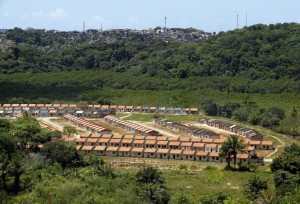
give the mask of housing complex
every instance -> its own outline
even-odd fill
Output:
[[[175,159],[180,160],[204,161],[221,162],[226,162],[225,158],[220,157],[219,152],[225,140],[223,139],[212,139],[206,138],[202,139],[198,138],[182,137],[179,138],[162,136],[151,136],[131,135],[109,134],[97,134],[88,132],[80,135],[80,138],[64,138],[63,141],[69,144],[76,144],[76,148],[80,151],[91,153],[102,156],[124,157],[145,158]],[[263,141],[259,144],[254,145],[245,141],[246,148],[237,155],[237,163],[244,164],[257,159],[256,153],[256,149],[262,148],[264,143],[265,149],[267,144],[269,150],[274,148],[272,141]]]
[[[70,114],[79,117],[96,118],[103,117],[109,115],[115,114],[115,112],[129,112],[146,113],[169,114],[180,114],[184,115],[189,114],[198,114],[198,108],[183,108],[149,107],[135,106],[113,105],[91,105],[83,106],[75,104],[2,104],[0,107],[0,117],[16,117],[20,114],[26,112],[30,115],[34,117],[62,117],[67,114]]]

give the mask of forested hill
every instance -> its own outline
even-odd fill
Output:
[[[20,29],[14,29],[7,34],[5,39],[1,40],[0,67],[0,72],[4,74],[23,72],[49,72],[65,70],[67,71],[84,69],[107,70],[118,72],[127,72],[135,76],[142,75],[172,78],[185,78],[198,76],[205,77],[215,76],[240,77],[250,80],[265,79],[276,80],[281,78],[286,79],[291,78],[300,80],[300,25],[295,23],[271,25],[256,25],[219,34],[206,40],[195,42],[167,42],[163,40],[145,40],[139,35],[123,40],[118,40],[110,43],[101,41],[90,43],[85,41],[83,36],[82,40],[66,40],[52,36],[35,34],[30,36]]]

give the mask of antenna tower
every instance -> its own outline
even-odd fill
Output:
[[[85,22],[83,22],[83,33],[85,33]]]
[[[238,21],[239,15],[237,13],[237,30],[239,27],[239,19]]]
[[[246,12],[246,28],[248,23],[247,11]]]
[[[165,34],[167,37],[167,17],[164,17],[165,23],[164,32],[165,30]]]

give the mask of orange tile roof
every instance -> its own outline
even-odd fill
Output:
[[[44,104],[37,104],[36,107],[44,107],[46,105]]]
[[[93,146],[84,146],[80,149],[83,151],[90,151],[95,147]]]
[[[189,141],[194,142],[201,143],[201,139],[199,138],[191,138],[191,140]]]
[[[191,139],[192,138],[186,137],[179,137],[179,141],[185,142],[189,142]]]
[[[63,108],[69,107],[69,104],[61,104],[61,107],[65,107]]]
[[[76,137],[75,142],[85,142],[86,140],[86,138],[77,138]]]
[[[98,143],[108,143],[109,141],[109,139],[107,138],[100,138],[98,141]]]
[[[210,152],[209,157],[219,157],[219,153],[217,152]]]
[[[28,107],[36,107],[36,104],[28,104]]]
[[[133,139],[134,137],[134,135],[124,135],[123,139]]]
[[[213,141],[214,140],[209,138],[206,138],[202,139],[202,142],[205,143],[212,143]]]
[[[99,138],[89,138],[84,142],[95,143],[96,143],[98,139]]]
[[[123,139],[121,142],[121,143],[126,144],[131,144],[133,141],[133,139]]]
[[[148,140],[156,140],[158,138],[155,136],[146,136],[145,139]]]
[[[180,144],[180,142],[174,142],[176,141],[173,142],[172,140],[170,143],[169,141],[169,146],[179,146]]]
[[[117,151],[119,147],[108,146],[106,150],[107,151]]]
[[[181,154],[182,152],[182,150],[175,150],[171,149],[169,153],[172,154]]]
[[[168,140],[171,141],[178,141],[178,138],[174,137],[168,137]]]
[[[11,104],[3,104],[3,107],[11,107]]]
[[[191,150],[184,150],[183,153],[183,155],[194,155],[195,153],[195,151]]]
[[[217,144],[207,144],[206,143],[205,148],[216,148],[217,146]]]
[[[183,147],[191,147],[192,146],[192,142],[181,142],[180,146]]]
[[[203,147],[204,147],[205,144],[203,143],[195,143],[194,142],[193,147],[198,147],[196,148]]]
[[[145,148],[144,151],[144,153],[154,153],[158,150],[155,148]]]
[[[120,147],[118,151],[121,152],[129,152],[131,149],[131,147]]]
[[[133,144],[144,144],[144,140],[133,140]]]
[[[112,136],[112,134],[103,134],[101,138],[111,138]]]
[[[120,139],[124,136],[123,135],[115,134],[111,137],[114,139]]]
[[[136,135],[134,139],[137,140],[141,140],[145,139],[145,136],[141,136],[137,135],[137,137]]]
[[[208,152],[202,151],[197,151],[196,154],[196,156],[207,156],[208,154]]]
[[[62,105],[60,104],[53,104],[53,107],[60,107]]]
[[[89,137],[94,138],[100,138],[102,136],[99,134],[93,134]]]
[[[131,152],[138,153],[139,153],[143,152],[144,148],[133,148],[132,147]]]
[[[106,146],[94,146],[96,147],[92,150],[95,151],[104,151],[106,148]]]
[[[244,151],[253,151],[255,149],[254,146],[246,146],[244,149]]]
[[[81,146],[80,145],[76,145],[76,150],[80,150]]]
[[[169,141],[157,141],[157,143],[155,144],[160,145],[167,145]]]
[[[78,106],[75,104],[70,104],[69,107],[74,108]]]
[[[156,110],[158,108],[156,107],[150,107],[150,110]]]
[[[109,107],[109,105],[102,105],[101,108],[106,109],[110,108]]]
[[[248,143],[251,145],[260,145],[261,143],[261,141],[258,141],[252,140]]]
[[[127,106],[124,108],[129,109],[133,109],[133,106]]]
[[[109,108],[114,109],[115,109],[119,106],[114,105],[110,105]]]
[[[214,139],[214,143],[219,144],[224,143],[225,139]]]
[[[21,105],[19,104],[11,104],[11,107],[19,107]]]
[[[120,143],[121,141],[121,139],[112,139],[111,138],[110,143]]]
[[[163,141],[169,139],[165,136],[157,136],[156,140]]]
[[[83,133],[79,136],[82,138],[86,138],[90,136],[92,134],[90,132],[87,132]]]
[[[76,139],[74,138],[64,138],[63,141],[66,142],[72,142]]]
[[[98,104],[97,104],[92,107],[94,108],[100,108],[102,106]]]
[[[166,154],[169,152],[169,149],[157,149],[157,152],[155,153]]]
[[[20,104],[20,107],[27,107],[29,105],[27,104]]]
[[[271,141],[262,141],[261,145],[270,146],[274,145],[273,144],[273,142]]]
[[[145,144],[149,145],[153,145],[156,144],[157,141],[155,140],[145,140]]]

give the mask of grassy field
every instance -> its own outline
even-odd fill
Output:
[[[199,203],[200,199],[206,196],[212,196],[217,193],[220,192],[228,193],[239,198],[244,198],[243,192],[244,186],[248,179],[256,174],[267,180],[270,189],[274,189],[273,179],[273,175],[270,171],[268,165],[263,166],[259,166],[257,173],[246,172],[230,171],[224,170],[225,164],[223,163],[202,162],[174,160],[160,159],[143,159],[108,157],[101,157],[107,162],[111,164],[116,168],[129,171],[136,171],[143,166],[147,165],[151,165],[158,168],[163,172],[163,176],[165,177],[168,189],[171,191],[172,197],[172,203],[176,203],[175,200],[179,195],[184,194],[189,198],[192,203]]]

